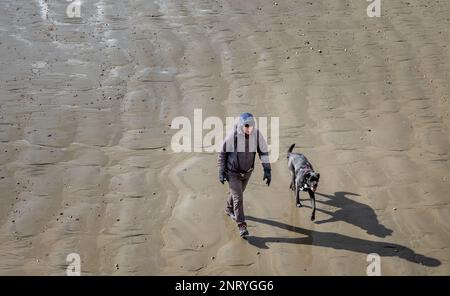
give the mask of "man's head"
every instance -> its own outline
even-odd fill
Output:
[[[254,127],[248,124],[245,124],[243,128],[243,130],[246,135],[250,135],[252,132]]]
[[[253,132],[255,124],[255,122],[254,118],[252,114],[245,112],[247,113],[242,113],[239,118],[239,123],[238,123],[240,128],[244,134],[249,135]]]

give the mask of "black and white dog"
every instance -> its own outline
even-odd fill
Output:
[[[295,144],[292,144],[289,148],[287,153],[288,167],[292,177],[290,189],[294,191],[296,195],[296,203],[297,207],[302,207],[300,200],[300,191],[308,191],[310,197],[312,209],[311,220],[314,221],[315,219],[316,204],[315,203],[315,192],[317,188],[320,177],[320,174],[314,171],[313,167],[304,155],[299,153],[294,153],[292,152],[294,148]]]

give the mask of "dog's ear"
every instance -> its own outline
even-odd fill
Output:
[[[318,181],[320,178],[320,173],[318,173],[316,174]]]
[[[310,178],[311,174],[312,173],[308,172],[307,173],[306,172],[304,176],[305,180],[308,180]]]

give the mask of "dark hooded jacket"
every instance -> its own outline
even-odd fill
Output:
[[[245,135],[242,124],[238,123],[230,133],[226,136],[218,156],[218,166],[219,174],[224,173],[245,173],[253,170],[256,154],[258,154],[264,169],[271,169],[268,154],[268,146],[261,132],[255,127],[250,135]]]

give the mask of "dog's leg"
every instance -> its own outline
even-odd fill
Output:
[[[312,211],[311,217],[311,221],[314,221],[315,219],[316,204],[315,199],[315,193],[313,191],[309,190],[308,191],[308,192],[310,196]]]
[[[299,189],[298,185],[295,186],[296,192],[296,206],[300,208],[301,207],[302,207],[300,200],[300,187]]]
[[[295,189],[295,171],[293,167],[294,166],[290,166],[290,170],[291,176],[292,177],[290,185],[290,188],[293,192]]]
[[[295,191],[295,176],[293,176],[293,177],[290,184],[290,189],[293,191]]]

